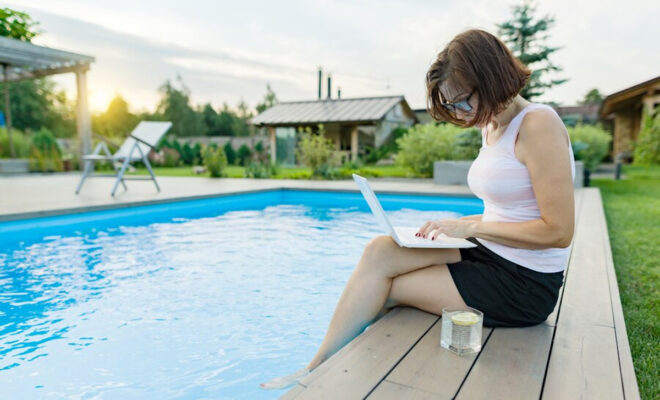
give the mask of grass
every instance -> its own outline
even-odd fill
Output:
[[[647,167],[629,166],[624,168],[623,172],[626,179],[618,181],[607,179],[592,179],[592,186],[600,188],[602,194],[621,299],[635,369],[642,399],[660,399],[660,314],[660,250],[660,166]]]
[[[395,166],[366,166],[364,172],[359,170],[356,173],[364,173],[368,176],[373,176],[369,172],[381,177],[409,177],[410,173],[406,168]],[[197,177],[209,177],[208,173],[197,175],[193,173],[193,168],[187,165],[182,167],[159,167],[153,169],[156,176]],[[311,175],[311,169],[307,167],[279,167],[278,172],[274,179],[304,179]],[[227,166],[226,171],[228,178],[245,178],[245,168],[240,166]],[[130,175],[148,175],[146,168],[139,168]]]

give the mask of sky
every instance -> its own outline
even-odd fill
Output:
[[[262,99],[269,84],[280,101],[311,100],[317,98],[319,65],[324,71],[323,94],[326,98],[326,74],[332,74],[332,97],[337,97],[337,88],[341,86],[342,98],[403,94],[413,109],[425,107],[425,73],[437,54],[456,34],[471,28],[479,28],[497,34],[496,24],[510,19],[512,6],[521,1],[463,0],[457,1],[435,0],[262,0],[225,1],[195,0],[115,0],[111,2],[98,0],[21,0],[3,2],[6,7],[29,13],[38,23],[41,33],[32,43],[93,56],[95,60],[88,75],[88,90],[91,111],[103,111],[116,93],[125,98],[133,111],[154,110],[159,100],[158,88],[167,80],[176,81],[179,75],[190,91],[193,104],[211,103],[216,109],[226,103],[233,108],[242,100],[253,108]],[[574,105],[593,87],[607,95],[660,75],[660,1],[541,0],[536,2],[538,16],[551,15],[556,19],[546,44],[561,48],[551,55],[551,61],[564,69],[553,78],[569,78],[568,82],[549,90],[535,101],[553,101],[563,105]],[[64,73],[53,78],[71,98],[75,98],[75,76]]]

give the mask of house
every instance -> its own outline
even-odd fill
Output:
[[[580,123],[585,124],[595,124],[599,122],[600,118],[599,110],[600,108],[600,103],[590,104],[570,106],[559,106],[553,107],[566,126],[574,126]]]
[[[252,118],[251,123],[257,127],[266,130],[269,136],[271,160],[293,164],[293,154],[296,133],[299,128],[311,127],[315,131],[319,124],[323,125],[326,136],[334,142],[336,149],[347,159],[356,160],[359,154],[363,154],[365,146],[376,148],[387,142],[396,127],[409,127],[419,121],[402,95],[377,97],[324,99],[309,101],[281,102]],[[278,152],[287,154],[277,155]]]
[[[657,77],[614,93],[606,97],[603,102],[600,109],[600,114],[602,118],[613,122],[613,156],[629,155],[632,148],[632,142],[637,140],[641,125],[643,111],[652,112],[660,103],[660,76]]]

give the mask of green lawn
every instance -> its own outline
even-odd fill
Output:
[[[619,288],[629,340],[642,399],[660,399],[660,391],[660,289],[658,283],[660,279],[660,166],[647,168],[630,166],[624,169],[625,180],[616,181],[607,179],[592,180],[592,185],[601,189]]]
[[[408,177],[410,173],[406,169],[396,166],[368,166],[363,170],[358,170],[357,173],[363,173],[368,176],[372,176],[376,175],[382,177]],[[208,173],[197,175],[193,174],[193,169],[189,166],[183,167],[170,167],[172,168],[162,167],[154,168],[154,172],[157,176],[205,177],[209,177]],[[305,179],[311,175],[311,169],[306,167],[280,167],[276,176],[273,177],[276,179]],[[226,169],[227,177],[232,178],[245,178],[245,167],[235,166],[228,166]],[[136,172],[129,174],[138,175],[148,175],[146,168],[139,168]]]

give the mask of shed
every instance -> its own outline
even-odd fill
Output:
[[[271,160],[277,161],[277,144],[279,138],[292,137],[298,128],[310,127],[314,130],[321,123],[324,127],[325,135],[334,142],[336,150],[351,160],[356,160],[361,149],[367,146],[376,148],[387,142],[396,127],[408,127],[419,121],[402,95],[392,96],[304,101],[285,102],[279,103],[253,118],[251,123],[257,127],[267,129],[271,152]]]
[[[640,130],[643,113],[645,111],[651,113],[660,102],[660,76],[622,90],[605,97],[600,110],[600,115],[607,120],[613,121],[613,156],[627,153],[631,151],[632,147],[631,143],[637,139]]]
[[[91,153],[91,119],[88,107],[87,92],[87,81],[86,74],[95,58],[93,57],[37,45],[16,39],[4,37],[0,37],[0,63],[3,68],[3,77],[5,84],[5,97],[4,106],[6,113],[7,125],[10,129],[11,116],[8,112],[9,96],[7,88],[7,82],[38,78],[58,74],[72,72],[76,74],[77,90],[77,132],[80,144],[81,155]]]

